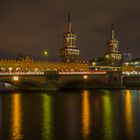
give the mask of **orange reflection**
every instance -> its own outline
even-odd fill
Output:
[[[11,132],[12,136],[12,140],[21,140],[22,138],[22,126],[21,128],[22,123],[21,116],[22,118],[21,105],[21,94],[16,93],[12,95],[12,104],[11,102],[12,108],[11,107],[12,112],[11,110],[12,116],[11,115],[12,119],[11,118],[12,122],[11,122],[12,124]]]
[[[133,131],[132,122],[133,124],[132,119],[132,94],[130,90],[125,90],[125,109],[126,123],[126,127],[129,135],[132,135]]]
[[[84,93],[82,95],[82,126],[83,124],[82,132],[84,140],[87,140],[89,135],[90,135],[90,122],[91,124],[90,119],[90,106],[89,102],[90,104],[89,97],[89,92],[88,91],[84,91]]]
[[[0,93],[0,133],[2,130],[2,98]],[[0,138],[1,138],[1,137],[0,136]]]

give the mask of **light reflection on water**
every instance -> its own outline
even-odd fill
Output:
[[[11,101],[12,102],[11,105],[11,139],[14,140],[21,140],[23,136],[22,133],[22,107],[21,94],[15,93],[16,94],[12,94]]]
[[[121,140],[119,139],[127,140],[140,139],[140,132],[139,134],[140,126],[140,91],[136,90],[109,91],[105,90],[96,90],[92,91],[86,90],[81,91],[74,91],[71,93],[64,92],[52,94],[42,93],[3,93],[0,94],[0,131],[2,136],[0,140],[32,140],[32,138],[39,140],[60,140],[64,139],[71,140]],[[32,119],[35,121],[27,121]],[[8,118],[4,118],[5,115]]]
[[[133,126],[133,120],[132,105],[132,98],[133,94],[130,90],[126,90],[124,91],[125,95],[125,110],[126,124],[126,129],[128,136],[128,137],[132,138],[133,136],[134,127]]]
[[[43,135],[42,139],[44,140],[48,139],[46,140],[51,140],[53,137],[53,123],[52,118],[53,120],[52,111],[52,96],[50,96],[46,94],[42,96],[42,104],[43,110],[42,115],[43,113],[42,117],[43,115],[43,121],[42,119],[43,126],[42,131],[43,129]]]
[[[104,127],[104,132],[105,138],[104,136],[105,140],[109,140],[113,139],[113,131],[112,124],[113,126],[112,122],[113,124],[112,117],[113,114],[112,113],[112,108],[111,101],[110,92],[108,91],[103,91],[104,95],[102,98],[103,104],[103,119],[104,125],[103,123]]]
[[[85,90],[82,95],[82,126],[83,124],[82,128],[82,132],[84,140],[88,140],[90,135],[90,126],[91,122],[90,117],[91,113],[90,112],[90,95],[89,91]]]

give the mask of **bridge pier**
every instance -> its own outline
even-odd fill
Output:
[[[46,85],[45,90],[48,91],[57,91],[58,89],[58,84],[59,76],[58,72],[52,71],[47,71],[49,72],[45,72],[46,80]]]
[[[108,83],[109,88],[120,88],[124,87],[123,84],[123,76],[121,71],[109,71],[108,73],[107,71]]]

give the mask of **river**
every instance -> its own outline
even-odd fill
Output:
[[[82,91],[74,90],[69,91],[53,92],[2,92],[0,94],[0,140],[140,140],[140,90],[80,90]]]

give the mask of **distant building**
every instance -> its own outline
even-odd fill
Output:
[[[130,53],[123,53],[122,56],[123,63],[124,63],[132,61],[132,54]]]
[[[64,48],[60,49],[60,56],[62,60],[62,62],[76,62],[80,54],[80,50],[78,48],[77,50],[76,41],[76,34],[72,32],[72,27],[71,22],[70,15],[68,15],[68,31],[63,34],[63,47]]]
[[[111,35],[111,39],[108,41],[107,46],[107,50],[104,56],[104,58],[107,64],[110,65],[114,65],[112,66],[116,65],[115,66],[119,65],[117,66],[121,65],[122,61],[122,55],[119,51],[119,43],[115,36],[114,27],[112,23]]]

